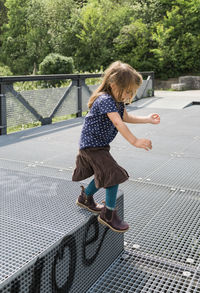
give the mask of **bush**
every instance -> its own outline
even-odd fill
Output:
[[[9,76],[13,75],[13,74],[8,66],[6,66],[2,64],[0,64],[0,76]]]
[[[50,53],[52,54],[47,55],[44,60],[40,63],[39,68],[39,73],[42,74],[69,74],[73,73],[74,69],[74,62],[72,57],[66,57],[59,54],[54,53]]]

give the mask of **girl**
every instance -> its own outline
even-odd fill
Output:
[[[110,148],[109,145],[119,131],[124,138],[131,144],[136,147],[148,150],[152,149],[152,142],[148,139],[135,137],[128,128],[125,123],[147,123],[158,124],[160,120],[159,114],[152,114],[146,117],[139,117],[128,114],[124,105],[131,102],[138,89],[142,82],[142,76],[134,69],[130,65],[117,61],[109,66],[105,73],[101,84],[89,99],[88,106],[90,110],[86,116],[82,130],[80,140],[80,149],[76,161],[76,167],[73,174],[72,181],[80,181],[94,175],[94,179],[89,184],[86,189],[82,186],[82,191],[76,202],[80,207],[87,208],[90,212],[99,213],[98,221],[107,226],[116,232],[124,232],[129,229],[129,225],[124,221],[120,219],[115,208],[118,188],[119,184],[127,180],[129,176],[125,169],[118,165],[109,152]],[[106,190],[106,201],[105,206],[95,202],[93,196],[97,190],[103,186]]]

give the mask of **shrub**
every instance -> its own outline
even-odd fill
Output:
[[[52,53],[48,55],[44,58],[44,60],[40,63],[39,68],[39,73],[42,74],[69,74],[73,73],[74,69],[74,62],[72,57],[66,57],[59,54],[53,53]]]
[[[8,66],[6,66],[2,64],[0,64],[0,76],[9,76],[13,75],[13,74]]]

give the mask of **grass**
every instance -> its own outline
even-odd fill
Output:
[[[18,125],[11,127],[7,127],[7,134],[9,134],[15,132],[21,131],[27,129],[36,127],[41,126],[41,122],[39,121],[37,121],[37,122],[25,124]]]

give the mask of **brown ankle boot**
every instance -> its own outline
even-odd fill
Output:
[[[87,196],[85,192],[85,190],[83,186],[81,186],[82,189],[81,193],[76,202],[77,205],[83,208],[85,208],[92,212],[100,214],[99,213],[102,211],[100,210],[105,206],[97,203],[96,204],[93,198],[93,195]]]
[[[98,217],[98,221],[102,224],[107,226],[111,229],[116,232],[121,232],[121,233],[125,232],[129,229],[129,225],[125,221],[121,220],[117,214],[117,210],[111,210],[107,209],[104,205],[104,209],[103,207],[100,214]]]

